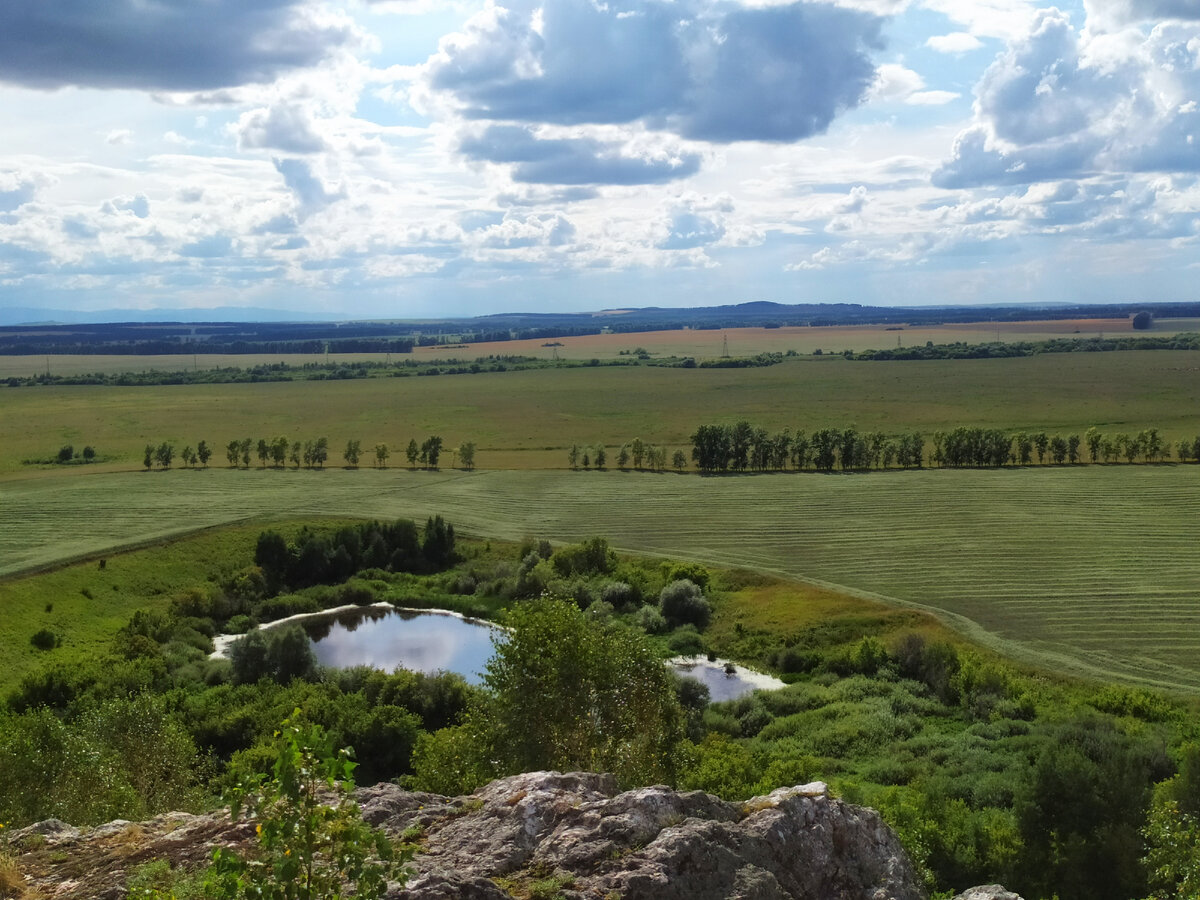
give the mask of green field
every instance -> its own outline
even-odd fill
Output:
[[[1200,691],[1200,554],[1196,554],[1196,525],[1200,520],[1200,467],[1175,465],[896,472],[861,475],[785,475],[703,478],[670,474],[494,471],[469,473],[388,471],[182,471],[31,478],[0,484],[0,575],[163,536],[254,517],[355,516],[420,518],[439,512],[467,532],[498,537],[550,536],[565,541],[601,534],[621,548],[741,566],[850,589],[867,597],[932,609],[958,630],[1017,659],[1078,673],[1101,675],[1195,692]],[[0,655],[29,639],[4,629]]]
[[[345,381],[142,387],[0,387],[0,474],[32,471],[22,460],[51,458],[62,444],[92,445],[117,468],[139,468],[145,444],[173,441],[177,451],[202,439],[217,448],[213,463],[224,464],[224,445],[235,437],[330,437],[332,464],[349,438],[361,440],[366,448],[385,441],[392,448],[394,465],[409,440],[439,433],[449,447],[473,440],[480,468],[537,469],[564,467],[571,443],[618,445],[635,437],[669,448],[685,447],[698,424],[744,419],[772,430],[854,426],[862,430],[930,432],[962,425],[1081,433],[1092,425],[1114,432],[1156,427],[1167,441],[1200,435],[1200,353],[1185,351],[1134,351],[1080,354],[1050,354],[1014,359],[911,362],[855,362],[833,357],[803,357],[762,369],[591,368]]]

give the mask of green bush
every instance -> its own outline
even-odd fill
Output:
[[[51,630],[43,628],[34,633],[30,640],[31,644],[39,650],[48,651],[58,647],[61,641],[58,635]]]
[[[707,625],[711,615],[711,607],[698,585],[687,579],[672,581],[661,590],[659,600],[659,607],[666,620],[673,625],[690,624],[702,629]]]

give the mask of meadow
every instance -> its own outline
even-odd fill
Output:
[[[1015,359],[906,361],[851,361],[834,356],[788,358],[779,365],[748,369],[631,367],[550,369],[466,375],[326,381],[143,387],[39,386],[0,389],[0,476],[39,472],[23,461],[51,457],[65,444],[94,446],[105,463],[80,469],[139,469],[145,445],[169,441],[179,450],[202,439],[215,449],[214,463],[224,463],[223,446],[233,438],[330,438],[330,464],[338,464],[346,440],[389,444],[394,464],[409,440],[440,434],[448,449],[468,440],[478,445],[477,466],[489,469],[553,469],[567,466],[566,449],[573,444],[615,447],[635,437],[671,449],[686,448],[697,425],[746,420],[771,430],[846,427],[887,432],[948,430],[960,425],[1080,434],[1092,425],[1111,432],[1157,428],[1165,440],[1193,439],[1200,430],[1200,355],[1189,351],[1129,351],[1107,353],[1047,354]]]
[[[549,536],[566,542],[601,534],[619,548],[763,571],[898,606],[930,611],[956,630],[1012,658],[1060,671],[1119,679],[1194,693],[1200,692],[1200,556],[1195,553],[1195,523],[1200,520],[1200,466],[1140,465],[892,472],[851,475],[800,474],[704,478],[671,474],[592,472],[345,470],[310,471],[224,470],[69,475],[7,481],[0,489],[5,527],[0,533],[0,573],[9,575],[197,529],[250,519],[315,516],[414,517],[441,513],[465,533],[508,539]],[[0,634],[0,653],[7,659],[30,655],[29,636],[8,626]],[[9,580],[0,599],[6,610],[20,601],[20,581]],[[80,587],[70,582],[61,589],[75,604]]]

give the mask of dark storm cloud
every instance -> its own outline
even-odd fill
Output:
[[[0,30],[0,80],[46,90],[71,85],[87,87],[180,91],[208,90],[243,84],[271,81],[281,72],[318,63],[333,49],[356,41],[354,29],[345,22],[319,18],[304,0],[133,0],[6,0]]]

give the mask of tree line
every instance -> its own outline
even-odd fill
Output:
[[[226,444],[225,453],[229,468],[250,468],[252,455],[256,457],[261,468],[284,468],[290,463],[293,468],[323,469],[329,457],[329,439],[324,436],[309,440],[292,440],[284,435],[272,439],[234,438]],[[414,437],[404,450],[409,465],[437,469],[443,453],[444,439],[434,434],[418,444]],[[387,444],[381,442],[365,449],[360,439],[347,440],[342,456],[347,468],[357,468],[364,457],[373,458],[375,467],[386,468],[392,452]],[[157,445],[147,444],[144,450],[143,465],[148,471],[156,465],[163,469],[170,468],[176,456],[175,444],[165,441]],[[208,466],[214,450],[204,439],[194,447],[186,445],[178,454],[186,467]],[[469,470],[475,468],[475,442],[464,442],[451,451],[458,467]]]
[[[861,470],[922,467],[927,463],[941,467],[1000,467],[1011,465],[1053,464],[1163,462],[1174,458],[1181,462],[1200,462],[1200,437],[1172,442],[1163,439],[1156,427],[1133,432],[1102,433],[1094,426],[1081,435],[1023,431],[1012,433],[999,429],[965,427],[933,432],[927,461],[925,437],[919,431],[890,435],[880,431],[865,432],[852,427],[773,432],[743,420],[733,425],[713,424],[699,426],[691,437],[691,459],[700,473]],[[662,472],[668,467],[668,449],[635,438],[619,448],[614,459],[618,468]],[[570,469],[605,469],[610,453],[604,445],[571,445],[566,456]],[[670,466],[681,473],[687,469],[688,457],[678,448],[670,457]]]
[[[915,346],[865,350],[860,352],[845,351],[842,356],[855,360],[896,361],[947,359],[972,359],[1029,357],[1045,353],[1098,352],[1141,350],[1200,350],[1200,333],[1187,333],[1169,336],[1098,338],[1058,338],[1041,341],[1023,341],[978,343],[958,342],[943,344],[927,343]]]
[[[1007,465],[1031,465],[1036,454],[1037,464],[1077,464],[1082,462],[1085,450],[1091,463],[1136,463],[1139,459],[1150,463],[1170,460],[1173,451],[1180,462],[1200,461],[1200,434],[1193,440],[1182,439],[1174,444],[1163,439],[1156,428],[1145,429],[1137,433],[1104,434],[1093,426],[1083,434],[1050,435],[1045,432],[1020,432],[1010,434],[998,429],[960,427],[948,432],[934,432],[931,460],[938,465],[954,467],[1001,467]]]

